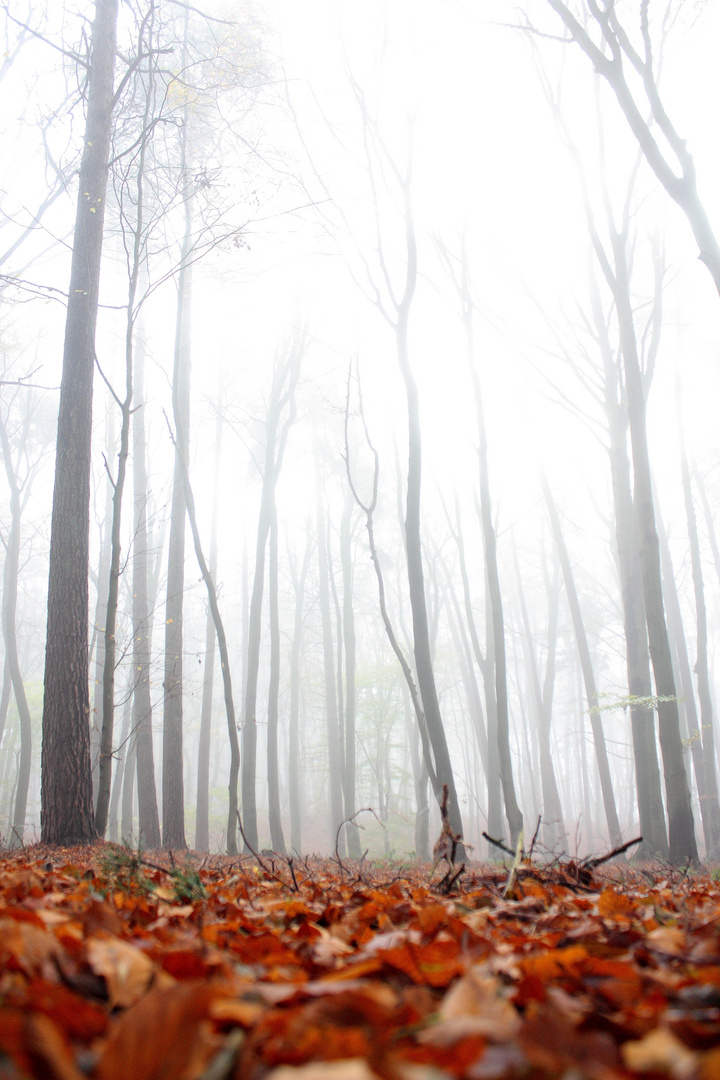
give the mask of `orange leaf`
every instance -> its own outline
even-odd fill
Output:
[[[199,983],[185,983],[152,991],[120,1017],[106,1044],[95,1073],[95,1080],[194,1080],[202,1073],[216,1048],[207,1018],[213,1001],[222,994],[218,988]]]

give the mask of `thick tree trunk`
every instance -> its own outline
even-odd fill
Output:
[[[100,270],[113,103],[113,88],[118,0],[97,0],[92,36],[85,143],[81,164],[68,303],[58,421],[57,448],[51,531],[42,751],[42,841],[48,843],[66,845],[90,843],[95,837],[89,740],[88,599],[89,500],[92,420],[92,395]]]

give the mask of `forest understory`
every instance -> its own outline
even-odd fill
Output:
[[[150,852],[103,843],[81,848],[31,847],[0,856],[0,1079],[195,1080],[441,1080],[445,1077],[600,1079],[641,1077],[709,1080],[720,1076],[720,884],[717,872],[647,863],[520,859],[458,866],[303,858],[205,856]]]

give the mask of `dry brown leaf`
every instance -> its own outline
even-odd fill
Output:
[[[660,926],[646,934],[646,941],[648,948],[673,956],[680,956],[686,951],[686,935],[680,928],[668,926]]]
[[[670,1031],[663,1026],[649,1032],[643,1039],[624,1043],[621,1049],[623,1060],[627,1067],[638,1072],[666,1072],[678,1080],[691,1076],[696,1070],[699,1060],[699,1055],[689,1049]]]
[[[197,1080],[218,1047],[218,1040],[212,1034],[208,1018],[212,1004],[223,992],[218,988],[198,983],[186,983],[153,990],[120,1017],[106,1044],[95,1073],[95,1080]]]
[[[88,961],[93,973],[105,979],[110,1007],[128,1007],[136,1003],[148,990],[156,969],[154,963],[138,948],[120,939],[112,937],[99,937],[90,940],[87,947]]]
[[[352,1058],[342,1060],[319,1062],[315,1062],[295,1067],[286,1065],[278,1067],[268,1074],[265,1080],[378,1080],[378,1076],[362,1058]]]
[[[471,968],[452,988],[444,998],[438,1013],[441,1024],[472,1018],[472,1034],[481,1034],[501,1042],[513,1037],[520,1025],[520,1019],[515,1008],[507,999],[500,980],[484,973],[483,969]]]

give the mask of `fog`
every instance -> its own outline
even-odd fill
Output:
[[[102,836],[126,843],[217,851],[251,848],[386,858],[429,857],[441,827],[438,803],[449,783],[453,823],[471,858],[497,857],[485,833],[515,848],[521,834],[549,855],[602,853],[646,832],[648,816],[661,822],[642,855],[720,857],[715,726],[720,563],[716,541],[720,308],[709,257],[699,258],[690,212],[671,198],[643,154],[611,87],[565,30],[555,2],[485,3],[316,0],[232,5],[129,1],[120,6],[92,403],[89,569],[89,739],[78,783],[110,784]],[[0,278],[4,674],[0,704],[0,833],[6,846],[52,838],[40,769],[60,768],[43,730],[43,691],[56,431],[84,119],[89,32],[81,5],[27,4],[2,14],[5,45]],[[640,3],[608,5],[627,34],[624,68],[641,117],[678,176],[689,150],[709,231],[720,218],[716,127],[718,11],[710,4],[676,0],[649,6],[653,80],[683,149],[674,148],[631,61],[647,57]],[[113,517],[128,369],[135,380],[125,411],[129,454],[120,511],[115,633],[107,629]],[[183,584],[168,575],[173,485],[185,525]],[[413,482],[417,482],[424,596],[413,577]],[[115,649],[109,704],[102,705],[106,634]],[[600,33],[586,3],[568,4],[594,42]],[[673,663],[658,668],[657,611]],[[655,492],[645,499],[641,430]],[[230,679],[223,680],[216,632],[226,640]],[[671,835],[686,790],[686,831]],[[633,349],[642,404],[633,417]],[[189,422],[180,385],[189,370]],[[651,598],[655,562],[664,595]],[[148,609],[138,615],[138,572]],[[620,508],[630,498],[626,540]],[[641,612],[635,646],[628,627]]]

